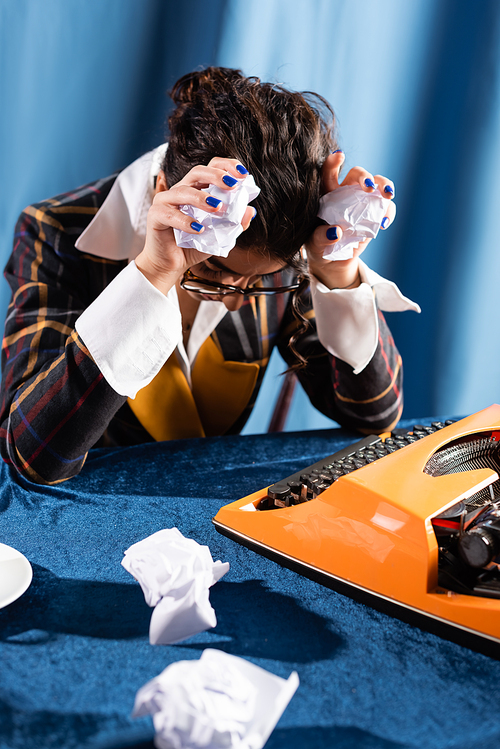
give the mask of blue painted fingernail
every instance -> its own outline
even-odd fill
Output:
[[[190,225],[192,229],[193,229],[198,232],[199,232],[204,229],[203,225],[195,221],[193,221]]]
[[[221,204],[221,200],[218,199],[212,196],[208,196],[206,199],[206,203],[212,207],[216,208]]]
[[[388,194],[393,195],[394,193],[394,191],[392,187],[388,185],[387,184],[384,188],[384,192]]]
[[[227,186],[232,187],[236,185],[238,181],[234,178],[229,175],[225,175],[222,179],[222,180]]]
[[[331,227],[327,229],[326,234],[328,240],[333,241],[338,239],[338,232],[337,227]]]
[[[243,166],[239,164],[236,167],[236,169],[239,173],[243,175],[247,175],[249,173],[247,169]]]
[[[367,187],[374,188],[376,187],[375,183],[370,178],[366,178],[364,182],[364,183]]]
[[[256,217],[257,215],[257,211],[254,207],[254,214],[251,219],[252,222]]]
[[[386,229],[387,225],[388,225],[389,221],[388,217],[384,217],[381,223],[381,227],[382,229]]]
[[[334,151],[333,150],[333,154],[338,153],[343,153],[342,149],[338,149]]]

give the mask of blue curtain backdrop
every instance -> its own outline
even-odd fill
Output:
[[[364,256],[372,267],[396,281],[404,293],[420,303],[424,312],[389,315],[389,321],[405,363],[406,416],[469,413],[500,400],[500,362],[498,217],[500,210],[500,2],[496,0],[233,0],[185,0],[181,3],[164,0],[0,0],[0,249],[2,266],[10,252],[15,218],[25,205],[113,172],[163,140],[165,116],[169,105],[166,92],[180,75],[196,67],[211,64],[242,68],[244,72],[300,90],[316,90],[332,102],[338,117],[340,142],[346,153],[346,170],[357,163],[395,179],[399,214],[393,227],[374,242]],[[276,356],[247,431],[265,431],[276,395],[282,364]],[[286,429],[317,428],[331,423],[310,407],[304,393],[297,391]],[[2,279],[0,299],[2,317],[8,301],[8,288]]]

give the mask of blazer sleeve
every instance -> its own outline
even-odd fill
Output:
[[[0,448],[3,459],[17,471],[35,483],[53,484],[77,474],[84,464],[88,450],[99,440],[113,416],[126,400],[108,384],[75,329],[75,321],[92,300],[122,268],[122,264],[82,255],[74,247],[74,238],[63,230],[63,217],[52,210],[49,202],[28,208],[21,216],[16,227],[14,250],[4,271],[12,293],[5,326],[2,353],[2,392],[0,419]]]
[[[402,377],[402,361],[382,312],[377,309],[378,323],[378,340],[375,352],[370,361],[360,373],[355,374],[352,366],[332,355],[323,347],[318,338],[315,316],[309,288],[301,296],[301,311],[308,324],[307,330],[300,335],[301,323],[294,317],[290,303],[283,323],[278,345],[281,354],[289,367],[298,362],[290,346],[290,338],[298,334],[295,348],[307,361],[307,367],[297,370],[297,376],[314,407],[343,426],[364,433],[379,433],[393,428],[400,418],[403,408]],[[335,319],[330,323],[335,326]]]

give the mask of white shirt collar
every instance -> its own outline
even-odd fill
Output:
[[[141,251],[145,242],[147,216],[154,194],[154,179],[158,175],[167,147],[166,143],[143,155],[126,168],[119,174],[103,204],[94,218],[75,243],[76,248],[85,253],[112,260],[133,260]]]

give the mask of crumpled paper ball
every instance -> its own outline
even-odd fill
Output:
[[[148,605],[154,608],[150,624],[150,644],[170,644],[181,641],[209,628],[215,627],[217,622],[215,612],[209,601],[209,588],[219,580],[229,569],[229,563],[214,562],[208,547],[198,544],[195,540],[185,538],[177,528],[160,530],[126,550],[121,564],[140,584]]]
[[[257,197],[260,192],[252,176],[250,174],[232,190],[224,190],[212,184],[205,192],[222,201],[226,205],[214,214],[190,205],[179,205],[181,211],[205,227],[203,233],[194,235],[174,228],[175,243],[182,248],[191,248],[212,255],[223,257],[227,257],[230,251],[235,246],[237,238],[242,232],[241,220],[250,201]]]
[[[358,185],[350,185],[337,188],[321,197],[318,216],[329,224],[338,226],[342,229],[343,235],[336,243],[325,248],[323,258],[329,260],[343,260],[352,258],[354,249],[358,247],[359,243],[369,238],[375,238],[380,228],[381,222],[386,213],[388,200],[384,198],[378,188],[372,193],[367,193]]]
[[[267,740],[299,684],[298,674],[294,671],[286,681],[245,660],[218,650],[206,649],[198,661],[180,661],[172,664],[138,691],[134,705],[133,718],[152,714],[155,731],[154,745],[159,749],[261,749]]]

